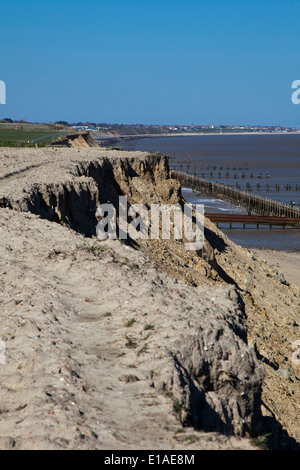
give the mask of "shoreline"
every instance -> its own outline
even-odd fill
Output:
[[[103,135],[98,137],[98,139],[104,139],[102,140],[114,138],[122,140],[136,139],[147,138],[172,137],[197,136],[226,136],[235,135],[235,136],[239,135],[243,136],[244,135],[248,136],[251,135],[262,135],[260,136],[269,135],[300,135],[300,131],[298,132],[233,132],[215,133],[217,132],[197,133],[189,132],[183,133],[170,133],[154,134],[120,135]]]
[[[294,252],[281,250],[277,250],[261,248],[252,248],[250,249],[260,260],[264,261],[276,271],[278,271],[279,275],[282,273],[287,282],[294,285],[300,289],[300,252]]]
[[[258,230],[251,228],[243,229],[242,226],[236,226],[230,229],[228,224],[219,224],[219,228],[230,240],[244,248],[252,250],[270,250],[273,252],[281,252],[300,253],[300,247],[299,243],[297,244],[300,235],[300,231],[297,227],[281,229],[277,228],[271,230],[264,228]],[[247,211],[242,207],[221,199],[207,196],[203,194],[199,195],[197,191],[193,192],[192,188],[182,187],[182,193],[184,198],[187,202],[191,202],[195,204],[204,204],[205,212],[227,212],[232,211],[235,213],[243,214]]]
[[[300,132],[240,132],[227,132],[219,133],[215,132],[199,133],[194,133],[190,132],[192,133],[170,133],[142,135],[137,135],[119,136],[122,137],[131,137],[129,138],[139,137],[143,138],[144,137],[173,137],[177,136],[181,137],[186,136],[219,136],[242,135],[240,136],[247,135],[262,135],[260,136],[267,135],[300,135]]]

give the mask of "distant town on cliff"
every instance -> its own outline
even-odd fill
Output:
[[[300,132],[300,129],[283,126],[279,125],[275,126],[263,125],[225,125],[227,124],[213,125],[192,124],[186,125],[156,125],[134,124],[116,124],[88,122],[69,122],[62,120],[54,122],[42,123],[35,123],[22,120],[14,120],[10,118],[0,119],[0,123],[7,124],[16,124],[18,127],[23,124],[45,124],[52,127],[57,128],[67,127],[76,130],[81,130],[94,131],[105,134],[116,135],[131,135],[154,134],[179,133],[244,133],[255,132],[268,133],[272,132],[276,133],[281,132]]]

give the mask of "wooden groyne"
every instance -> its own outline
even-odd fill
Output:
[[[300,192],[300,183],[288,184],[271,183],[269,179],[270,175],[268,171],[264,172],[261,171],[255,172],[249,170],[247,161],[242,165],[231,164],[226,165],[206,164],[193,164],[186,160],[175,160],[170,157],[170,166],[172,170],[193,175],[209,181],[231,180],[235,182],[235,187],[250,192],[254,191],[258,192],[262,190],[266,192],[272,192],[293,191]]]
[[[256,225],[258,229],[262,225],[268,225],[270,229],[274,226],[282,226],[283,228],[287,226],[293,226],[300,227],[300,218],[292,217],[282,217],[274,216],[254,215],[233,214],[215,213],[205,213],[205,216],[213,222],[214,222],[218,225],[220,223],[228,223],[231,229],[233,222],[242,225],[244,229],[246,225]]]
[[[252,211],[257,214],[282,217],[300,218],[300,211],[299,209],[279,201],[252,194],[252,193],[235,188],[230,187],[220,183],[215,183],[199,177],[197,176],[174,170],[172,170],[172,177],[180,181],[182,186],[197,190],[203,194],[225,200],[238,206],[245,207],[250,215]]]

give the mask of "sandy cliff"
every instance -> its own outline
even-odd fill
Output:
[[[78,132],[73,134],[69,134],[63,138],[53,141],[51,145],[55,147],[79,148],[99,147],[98,146],[98,145],[92,137],[89,132],[85,131],[81,131],[83,132]]]
[[[100,241],[95,236],[97,206],[105,201],[117,204],[119,195],[126,195],[129,203],[182,203],[179,184],[169,177],[168,161],[164,156],[91,149],[2,149],[0,155],[0,209],[1,247],[0,303],[2,328],[1,339],[5,345],[6,362],[0,366],[3,376],[0,391],[0,435],[3,448],[255,448],[247,437],[271,432],[270,446],[279,448],[296,447],[299,440],[299,366],[292,361],[293,342],[299,339],[299,290],[251,252],[232,243],[209,221],[205,220],[205,245],[199,252],[188,252],[182,240],[141,240],[128,245],[117,240]]]

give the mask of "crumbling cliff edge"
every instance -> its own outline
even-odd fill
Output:
[[[205,244],[200,252],[188,252],[181,240],[139,240],[134,243],[123,243],[119,240],[100,241],[96,236],[96,210],[100,203],[109,202],[117,206],[119,195],[126,195],[129,204],[182,203],[180,185],[170,177],[167,157],[136,152],[123,152],[94,149],[2,149],[0,156],[0,211],[1,247],[0,301],[2,330],[1,336],[5,357],[1,364],[2,380],[0,391],[0,443],[2,448],[194,448],[256,448],[250,439],[271,432],[267,445],[274,448],[297,448],[299,441],[299,365],[292,359],[294,342],[299,339],[299,290],[247,250],[235,245],[211,223],[205,219]]]

